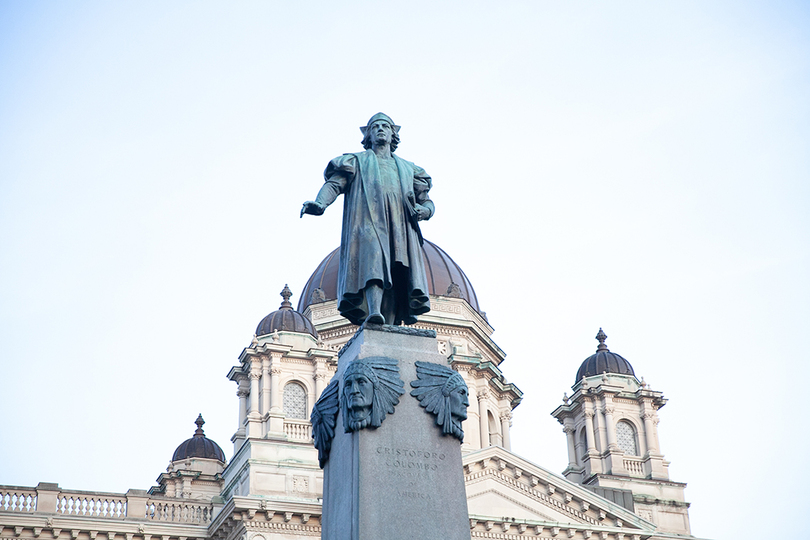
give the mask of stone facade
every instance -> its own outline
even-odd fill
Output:
[[[235,383],[239,417],[233,437],[233,454],[225,467],[204,459],[187,459],[172,463],[151,491],[131,490],[124,494],[68,491],[52,483],[29,487],[0,486],[0,540],[159,540],[282,540],[320,537],[323,476],[311,438],[309,414],[317,398],[337,371],[338,352],[358,330],[338,315],[334,300],[309,305],[304,311],[319,335],[281,331],[255,337],[227,376]],[[463,297],[431,295],[432,311],[420,317],[416,328],[436,331],[436,349],[461,376],[469,388],[469,413],[464,423],[463,468],[472,538],[522,539],[533,538],[624,540],[691,538],[682,483],[670,481],[657,436],[657,410],[666,402],[660,392],[653,391],[633,376],[608,374],[583,379],[574,386],[574,394],[553,412],[567,435],[559,444],[568,444],[569,462],[563,478],[510,452],[511,411],[520,403],[523,393],[503,376],[500,367],[506,355],[491,338],[494,329]]]

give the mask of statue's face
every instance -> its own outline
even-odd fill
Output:
[[[467,420],[467,409],[469,404],[467,387],[460,387],[451,392],[449,396],[450,404],[450,411],[452,416],[457,420]]]
[[[373,399],[373,383],[365,376],[361,374],[355,373],[346,378],[344,385],[344,392],[347,404],[354,414],[358,416],[364,416],[363,411],[366,415],[370,411]]]
[[[385,144],[390,144],[392,140],[393,130],[390,124],[382,120],[377,120],[369,127],[371,134],[371,139],[373,143],[378,145]]]

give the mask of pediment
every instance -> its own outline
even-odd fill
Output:
[[[469,514],[491,526],[491,522],[529,523],[532,527],[544,525],[581,530],[621,531],[631,535],[647,535],[654,532],[656,526],[623,507],[514,454],[500,447],[489,447],[463,455],[464,472]]]

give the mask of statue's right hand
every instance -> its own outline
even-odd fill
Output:
[[[301,218],[305,214],[309,214],[318,216],[323,214],[325,210],[325,206],[315,201],[306,201],[303,205],[300,216]]]

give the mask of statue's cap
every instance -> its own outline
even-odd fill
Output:
[[[379,120],[385,121],[391,125],[394,132],[398,133],[401,126],[395,124],[393,120],[387,115],[381,112],[379,112],[370,118],[366,126],[359,127],[364,137],[368,128],[375,122]]]

